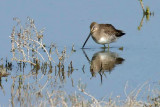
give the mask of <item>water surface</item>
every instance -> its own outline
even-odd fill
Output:
[[[62,89],[68,93],[79,92],[77,88],[78,82],[81,81],[81,83],[86,84],[86,91],[97,98],[101,98],[105,96],[109,96],[111,95],[114,97],[120,95],[124,100],[125,96],[123,91],[127,81],[129,85],[128,88],[128,92],[134,89],[138,86],[141,85],[147,81],[151,84],[159,82],[160,70],[159,66],[160,64],[160,59],[159,55],[160,51],[160,34],[159,30],[160,26],[160,12],[159,14],[160,6],[159,8],[160,1],[155,0],[149,1],[145,1],[144,5],[150,7],[150,11],[154,12],[154,16],[150,16],[148,22],[145,16],[143,20],[141,29],[139,31],[138,29],[143,17],[143,13],[139,2],[135,0],[136,1],[127,1],[123,0],[118,2],[115,0],[109,0],[93,1],[87,0],[76,1],[72,0],[66,1],[55,1],[51,0],[47,1],[30,1],[32,0],[24,1],[17,0],[15,1],[1,1],[0,8],[1,17],[0,24],[1,22],[0,30],[1,28],[0,37],[0,46],[1,51],[0,53],[0,57],[6,59],[11,60],[12,56],[11,51],[10,53],[11,47],[9,36],[11,35],[13,25],[17,24],[12,20],[14,16],[20,18],[23,24],[28,16],[34,19],[37,29],[45,28],[44,37],[44,42],[48,46],[51,42],[56,43],[59,50],[62,50],[66,45],[68,53],[69,53],[74,43],[76,52],[75,52],[67,59],[66,64],[69,64],[71,60],[75,69],[71,75],[67,77],[63,85]],[[117,28],[123,30],[126,34],[116,42],[111,44],[110,53],[103,51],[102,46],[97,44],[90,38],[85,47],[90,49],[84,49],[84,52],[81,48],[83,44],[89,33],[89,24],[94,21],[100,23],[108,23],[112,24]],[[16,69],[16,63],[14,62],[15,66],[13,66],[12,75],[5,78],[2,78],[1,83],[5,91],[5,95],[1,88],[0,95],[0,104],[5,106],[9,104],[9,100],[11,99],[11,86],[13,82],[12,76],[20,75],[24,74]],[[104,55],[105,59],[110,57],[113,64],[109,66],[111,68],[99,67],[105,71],[101,73],[95,72],[90,72],[93,64],[93,60],[101,57],[95,55],[99,54]],[[31,79],[25,80],[25,82],[33,82],[36,80],[34,77]],[[25,68],[25,74],[30,73],[30,68]],[[48,77],[44,77],[44,79],[40,83],[44,84]],[[121,62],[116,62],[116,58],[121,58]],[[118,49],[123,46],[123,51]],[[38,78],[40,78],[42,74],[40,73]],[[73,85],[73,80],[74,82],[74,88]],[[18,81],[15,82],[18,84]],[[67,69],[65,72],[67,73]]]

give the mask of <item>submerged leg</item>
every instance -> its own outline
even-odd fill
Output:
[[[108,52],[109,50],[109,43],[108,45]]]
[[[106,48],[105,44],[102,45],[105,46],[101,48],[104,49],[104,52]]]
[[[106,48],[105,44],[104,43],[104,48]]]

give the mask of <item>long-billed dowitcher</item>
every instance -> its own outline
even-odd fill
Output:
[[[100,44],[104,45],[105,48],[105,44],[108,44],[108,50],[109,48],[109,44],[116,41],[117,39],[125,34],[122,30],[118,30],[113,26],[110,24],[99,24],[95,22],[92,22],[90,26],[90,33],[87,38],[82,47],[83,49],[85,45],[91,35],[92,35],[93,40],[97,43]]]

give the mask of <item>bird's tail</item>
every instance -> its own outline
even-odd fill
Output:
[[[117,34],[115,35],[118,37],[120,37],[126,34],[121,30],[117,30]]]

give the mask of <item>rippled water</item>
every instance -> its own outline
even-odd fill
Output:
[[[160,26],[160,12],[159,14],[160,6],[159,8],[160,1],[155,0],[149,1],[144,1],[144,5],[150,7],[150,11],[154,12],[154,16],[150,16],[148,21],[145,15],[143,18],[143,13],[140,4],[137,0],[133,1],[127,1],[123,0],[119,2],[115,0],[110,0],[92,1],[88,0],[78,1],[71,0],[67,1],[32,1],[30,0],[26,1],[21,1],[19,0],[15,1],[1,1],[0,8],[1,17],[0,24],[1,22],[0,31],[0,47],[1,51],[0,54],[0,58],[7,59],[11,61],[12,56],[11,49],[11,45],[9,37],[11,34],[13,25],[17,24],[12,20],[14,16],[21,19],[22,23],[25,23],[26,19],[28,16],[34,19],[37,29],[45,28],[44,37],[44,42],[48,46],[51,42],[56,43],[57,46],[61,51],[65,45],[69,54],[73,44],[74,44],[76,52],[75,52],[69,57],[65,63],[69,65],[71,60],[74,68],[75,68],[71,75],[67,76],[61,87],[64,90],[69,93],[74,93],[72,92],[78,91],[77,86],[79,81],[86,85],[86,91],[97,98],[101,98],[105,95],[108,96],[112,95],[113,97],[119,95],[123,98],[125,98],[124,91],[124,87],[128,81],[128,92],[147,82],[151,85],[159,81],[160,71],[159,64],[160,66],[160,59],[159,55],[160,51],[160,34],[159,30]],[[108,23],[112,24],[117,28],[122,30],[127,34],[120,38],[117,42],[110,44],[110,52],[103,51],[102,46],[97,44],[90,38],[85,47],[88,48],[83,50],[81,48],[83,44],[89,33],[89,27],[91,22],[102,23]],[[17,70],[15,61],[12,72],[10,76],[1,79],[1,86],[3,86],[0,91],[0,105],[8,105],[8,103],[11,98],[11,88],[13,81],[12,76],[22,75],[24,73]],[[25,82],[34,82],[36,77],[33,76],[32,79],[25,80]],[[30,67],[28,64],[28,68],[25,68],[25,74],[28,74],[30,71]],[[45,78],[39,83],[44,84],[48,77],[43,77]],[[40,78],[42,74],[40,73],[37,78]],[[118,49],[123,46],[123,50]],[[17,80],[14,84],[18,84]],[[67,69],[65,74],[68,74]],[[96,71],[101,71],[99,73]]]

